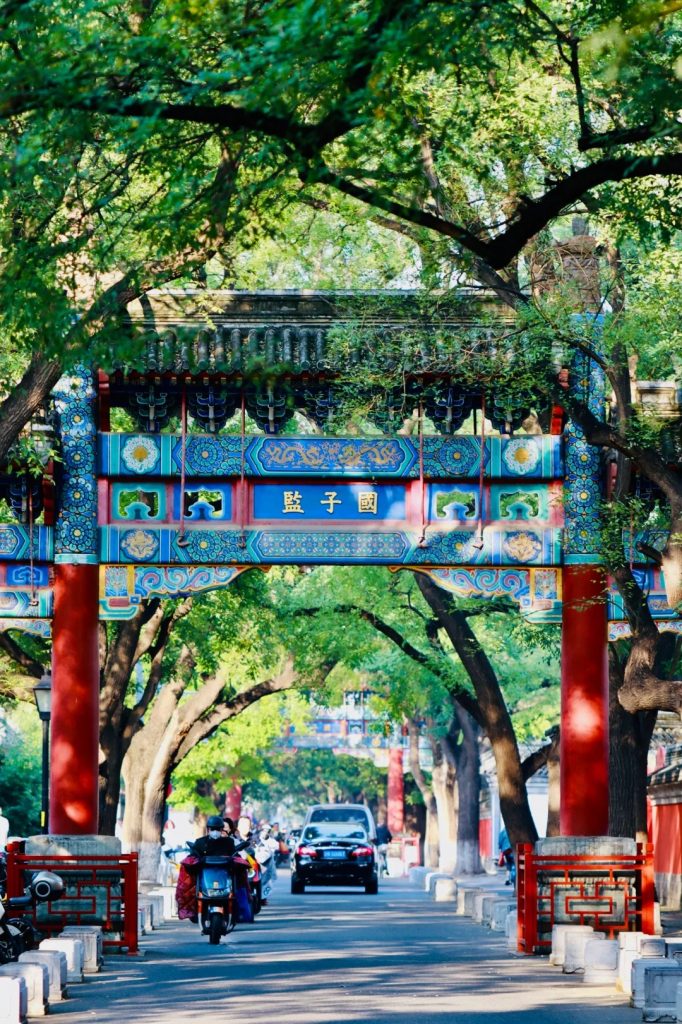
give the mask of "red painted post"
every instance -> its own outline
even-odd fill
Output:
[[[123,856],[122,864],[123,870],[124,933],[123,937],[129,954],[134,954],[138,952],[138,854],[130,854]]]
[[[563,609],[561,711],[561,798],[560,823],[562,836],[599,836],[608,834],[608,763],[609,759],[607,631],[604,572],[598,565],[568,564],[563,567]]]
[[[235,781],[226,795],[225,806],[225,813],[232,821],[237,821],[241,815],[242,807],[242,787]]]
[[[91,564],[56,564],[54,568],[54,593],[50,783],[50,833],[69,835],[96,834],[98,822],[98,784],[99,738],[98,566]]]
[[[655,916],[654,912],[655,894],[655,882],[653,857],[654,849],[653,844],[638,844],[638,856],[640,860],[639,883],[639,897],[641,917],[641,929],[644,934],[655,934]]]
[[[394,836],[400,835],[404,830],[404,785],[403,762],[403,752],[401,748],[390,748],[389,754],[387,797],[387,822],[389,830]]]

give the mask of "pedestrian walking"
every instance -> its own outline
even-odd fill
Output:
[[[0,850],[5,850],[8,839],[10,826],[8,818],[4,816],[2,807],[0,807]]]

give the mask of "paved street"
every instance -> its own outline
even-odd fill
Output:
[[[60,1024],[93,1021],[103,1024],[163,1022],[236,1021],[258,1024],[457,1024],[498,1020],[508,1024],[632,1024],[641,1020],[641,1011],[630,1009],[619,994],[573,982],[547,966],[546,960],[530,961],[508,955],[503,939],[465,918],[456,917],[450,904],[435,905],[422,894],[398,879],[384,882],[379,898],[331,889],[294,897],[289,895],[284,871],[274,899],[253,927],[242,926],[216,949],[189,924],[170,924],[143,940],[144,958],[107,958],[105,972],[72,989],[74,998],[54,1008]]]

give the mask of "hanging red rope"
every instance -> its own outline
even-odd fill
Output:
[[[418,429],[419,451],[419,474],[420,496],[421,529],[417,544],[420,548],[427,546],[426,541],[427,517],[426,510],[426,492],[424,472],[424,445],[423,422],[423,407],[420,400],[418,408]]]
[[[475,538],[472,545],[478,550],[482,549],[484,545],[483,532],[483,511],[484,489],[485,459],[485,425],[486,409],[485,392],[483,392],[481,398],[481,422],[480,445],[479,483],[478,496],[478,520]]]
[[[30,577],[31,593],[29,602],[31,606],[38,606],[38,600],[35,581],[34,562],[34,518],[33,511],[32,482],[29,477],[28,484],[28,508],[29,530],[29,561]]]
[[[186,450],[187,428],[187,407],[186,384],[183,380],[181,403],[181,462],[180,493],[180,526],[177,539],[177,545],[183,547],[188,545],[189,541],[185,533],[185,517],[184,513],[185,495],[186,469]]]

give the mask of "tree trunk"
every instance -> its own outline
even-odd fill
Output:
[[[454,768],[443,755],[440,743],[436,741],[434,745],[434,762],[432,774],[433,792],[436,806],[439,840],[439,870],[453,874],[455,868],[457,853],[457,836],[456,773]]]
[[[120,795],[122,769],[124,754],[124,750],[119,731],[112,729],[107,731],[106,735],[100,734],[100,749],[102,757],[99,767],[99,834],[113,836],[115,832]]]
[[[144,798],[141,827],[141,840],[139,850],[139,878],[144,881],[157,882],[160,862],[166,806],[167,791],[169,778],[155,771],[147,781],[144,790]]]
[[[425,799],[425,828],[423,850],[424,865],[430,868],[437,868],[439,863],[439,852],[440,844],[437,802],[432,791],[427,801]]]
[[[41,405],[46,402],[52,389],[57,383],[62,374],[61,362],[56,359],[46,359],[39,353],[33,357],[20,382],[12,388],[0,406],[0,463],[5,463],[9,451],[16,441],[21,431]]]
[[[144,764],[140,759],[130,756],[130,751],[124,760],[122,769],[125,797],[125,803],[121,837],[124,852],[139,851],[142,840],[142,828],[146,774]]]
[[[457,849],[456,873],[464,875],[479,874],[483,871],[480,856],[480,771],[479,728],[467,713],[455,706],[457,720],[462,738],[456,748],[456,777],[458,794]]]
[[[631,713],[625,710],[618,699],[618,692],[623,684],[624,668],[615,645],[611,645],[609,651],[610,772],[609,801],[609,835],[635,838],[642,843],[647,839],[647,810],[646,799],[648,750],[657,716],[655,711]]]
[[[410,770],[424,802],[425,812],[425,819],[423,839],[423,862],[426,867],[437,868],[439,860],[439,835],[437,803],[432,788],[428,785],[419,761],[419,742],[420,732],[419,727],[413,718],[407,719],[409,742]]]
[[[166,684],[159,693],[144,723],[133,736],[124,760],[123,770],[126,787],[126,803],[123,827],[123,837],[126,848],[140,852],[140,878],[156,881],[165,812],[167,787],[172,772],[198,743],[212,735],[219,726],[265,696],[291,688],[297,678],[289,660],[277,676],[255,684],[226,701],[220,700],[228,680],[220,673],[207,680],[190,696],[185,693],[189,678],[189,673]]]
[[[513,845],[520,843],[536,843],[537,832],[531,813],[514,728],[495,671],[463,614],[457,610],[451,598],[424,574],[416,573],[418,586],[441,626],[445,630],[474,686],[484,728],[492,748],[495,759],[501,810],[508,833]]]
[[[557,729],[557,739],[553,744],[547,760],[548,780],[548,805],[547,836],[560,836],[560,746]]]

